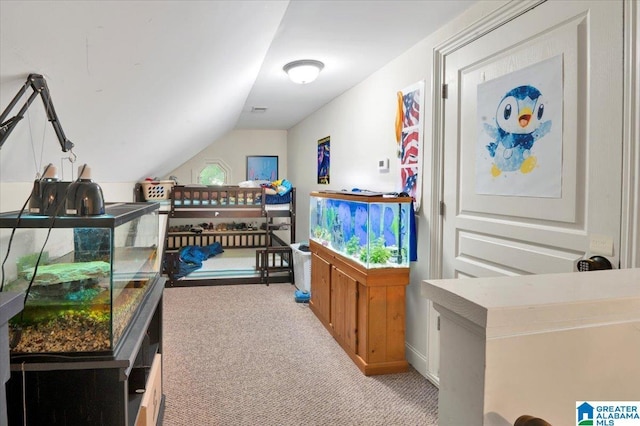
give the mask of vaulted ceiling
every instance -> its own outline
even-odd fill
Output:
[[[434,0],[412,1],[334,1],[328,0],[256,1],[1,1],[0,6],[0,108],[4,110],[32,72],[45,76],[60,124],[73,144],[78,164],[89,163],[98,182],[132,182],[147,176],[163,176],[233,129],[288,129],[336,97],[358,83],[470,6],[474,1]],[[0,182],[28,182],[49,162],[63,166],[69,154],[61,151],[53,128],[46,121],[43,103],[37,98],[0,150]],[[326,65],[318,80],[308,85],[293,85],[282,71],[283,64],[298,59],[318,59]],[[22,100],[7,117],[15,115],[23,104]],[[251,112],[253,107],[266,108],[266,112]]]

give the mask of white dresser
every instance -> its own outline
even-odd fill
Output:
[[[422,283],[422,296],[433,301],[435,309],[440,313],[440,367],[439,426],[475,425],[502,426],[512,425],[519,415],[528,414],[543,418],[554,425],[570,425],[576,422],[576,401],[640,401],[640,269],[618,270],[510,277],[437,280],[427,280]]]

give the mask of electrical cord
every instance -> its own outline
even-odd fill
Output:
[[[20,223],[22,215],[25,209],[31,198],[30,194],[18,214],[16,224],[13,228],[10,236],[7,248],[7,252],[5,257],[2,263],[1,268],[2,278],[0,282],[0,292],[2,292],[4,288],[5,280],[5,265],[8,259],[14,236],[17,229]]]
[[[27,408],[26,401],[26,381],[25,362],[21,362],[22,382],[22,392],[23,414],[23,426],[27,426],[27,411],[26,406]]]
[[[27,205],[31,199],[32,194],[31,192],[29,196],[26,200],[19,212],[17,217],[16,224],[13,228],[10,237],[7,248],[7,252],[1,266],[1,272],[2,274],[0,282],[0,292],[2,292],[4,288],[5,280],[5,265],[8,259],[10,252],[12,244],[13,239],[16,231],[19,226],[23,214],[25,210]],[[48,170],[52,166],[49,164],[45,169],[42,175],[38,180],[39,183],[41,183]]]
[[[64,201],[58,203],[57,207],[50,217],[51,221],[47,233],[45,240],[42,246],[35,264],[32,276],[25,292],[24,301],[24,305],[26,306],[31,289],[35,280],[40,262],[45,248],[57,218],[59,211],[63,205],[64,207],[71,184],[66,187],[64,196],[60,199]],[[22,328],[18,326],[14,328],[14,332],[10,344],[10,348],[15,348],[20,342],[22,335]],[[86,165],[86,163],[79,174],[77,181],[79,181],[84,172]],[[20,314],[20,323],[22,323],[25,311],[24,308]]]
[[[43,253],[49,238],[50,234],[58,216],[58,212],[65,204],[65,202],[59,202],[57,208],[54,213],[50,216],[51,222],[45,239],[34,267],[34,271],[29,284],[26,290],[25,294],[25,298],[24,302],[26,303],[31,289],[34,282],[41,259]],[[70,189],[72,185],[71,184],[66,187],[64,195],[61,200],[66,200]],[[86,166],[86,164],[83,166],[78,178],[75,182],[78,182],[83,174]]]

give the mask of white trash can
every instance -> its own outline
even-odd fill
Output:
[[[293,255],[293,264],[295,285],[297,289],[309,292],[311,291],[311,253],[300,250],[300,243],[290,244]]]

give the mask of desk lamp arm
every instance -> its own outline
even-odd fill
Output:
[[[67,152],[73,148],[74,144],[67,139],[59,122],[53,105],[48,87],[43,76],[38,74],[30,74],[25,83],[0,116],[0,149],[3,146],[6,140],[19,121],[23,119],[26,111],[37,96],[41,95],[47,114],[48,120],[52,125],[58,139],[63,152]],[[10,112],[26,92],[28,88],[32,88],[33,92],[16,115],[5,121]]]

